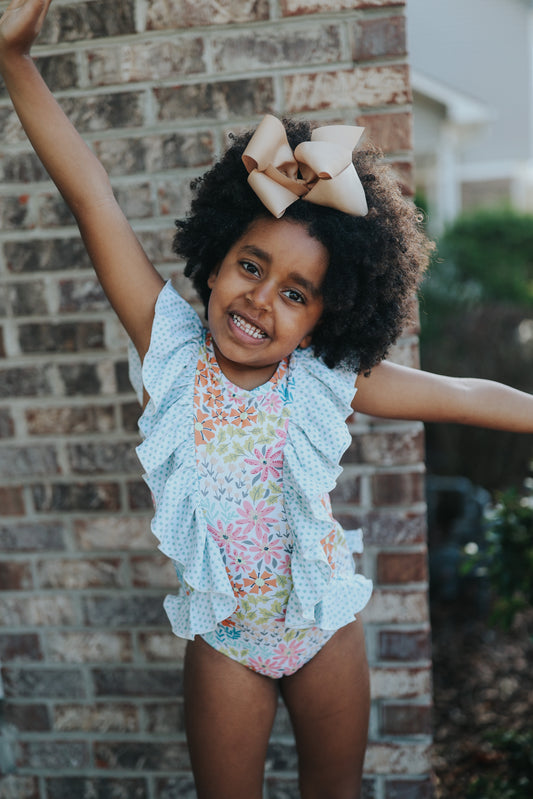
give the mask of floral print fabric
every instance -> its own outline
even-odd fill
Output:
[[[130,345],[130,379],[141,403],[144,388],[150,397],[138,424],[143,439],[136,450],[155,504],[151,527],[161,551],[173,561],[181,584],[181,591],[167,595],[164,604],[174,634],[192,641],[198,633],[231,656],[269,673],[279,667],[278,655],[293,668],[296,657],[302,665],[336,630],[352,621],[369,600],[373,583],[355,570],[351,552],[362,552],[361,530],[344,531],[332,517],[328,494],[334,487],[341,470],[339,462],[351,439],[345,423],[354,391],[354,374],[341,369],[330,369],[309,349],[297,349],[268,384],[248,393],[230,383],[222,376],[199,316],[168,281],[157,300],[150,344],[142,366],[136,350]],[[264,639],[269,641],[270,648],[252,651]],[[268,624],[260,628],[263,613],[268,616]],[[199,473],[199,460],[204,460],[203,477]]]
[[[269,383],[247,392],[224,378],[215,357],[209,334],[200,354],[196,371],[194,397],[194,422],[196,454],[202,505],[207,521],[207,530],[219,547],[238,605],[234,613],[214,630],[201,636],[215,649],[260,673],[276,678],[295,672],[320,649],[333,633],[313,627],[303,630],[286,630],[285,625],[287,602],[292,590],[291,559],[294,543],[287,521],[283,498],[283,449],[287,435],[291,396],[288,363],[284,360]],[[335,535],[330,535],[323,545],[333,563]]]

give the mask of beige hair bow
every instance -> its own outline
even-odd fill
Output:
[[[365,216],[368,211],[365,193],[352,161],[352,153],[365,128],[339,125],[325,126],[313,130],[310,141],[300,143],[293,152],[288,142],[284,126],[275,116],[266,115],[257,128],[243,153],[242,160],[248,172],[248,183],[264,205],[276,218],[280,218],[291,204],[300,198],[313,203],[334,208],[354,216]]]

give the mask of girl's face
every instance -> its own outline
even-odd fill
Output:
[[[255,220],[240,239],[235,243],[208,281],[211,292],[208,309],[208,322],[220,368],[231,381],[245,389],[251,389],[269,380],[276,370],[279,362],[297,348],[309,346],[313,329],[320,319],[323,309],[321,288],[329,262],[328,251],[318,240],[310,236],[304,226],[294,222],[261,217]]]

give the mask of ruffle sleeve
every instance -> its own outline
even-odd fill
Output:
[[[353,373],[342,369],[330,369],[308,349],[295,351],[292,357],[292,405],[285,451],[284,474],[284,489],[288,521],[293,532],[294,548],[291,567],[294,587],[287,606],[286,627],[300,629],[317,625],[323,629],[336,629],[350,622],[369,600],[372,590],[372,582],[356,572],[354,568],[336,571],[330,566],[322,542],[332,530],[332,518],[322,498],[334,488],[341,469],[339,462],[351,439],[345,421],[351,412],[355,380]],[[361,548],[361,534],[352,530],[346,537],[354,551]]]
[[[174,632],[181,637],[191,639],[198,633],[207,632],[233,613],[237,604],[218,547],[208,532],[200,501],[194,441],[193,392],[200,345],[204,336],[203,327],[197,313],[180,297],[169,281],[160,292],[156,305],[150,345],[141,368],[139,359],[134,350],[130,349],[130,378],[139,398],[144,385],[150,398],[138,424],[144,440],[137,448],[138,457],[145,471],[144,478],[152,494],[155,510],[151,529],[159,541],[159,549],[174,562],[184,588],[179,596],[168,596],[165,601],[165,608]]]

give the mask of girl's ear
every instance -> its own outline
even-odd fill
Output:
[[[208,288],[212,289],[218,275],[220,268],[220,262],[213,270],[209,276],[207,282]]]
[[[310,333],[303,338],[300,343],[299,346],[301,349],[305,349],[309,347],[311,343],[312,339],[312,333]]]

